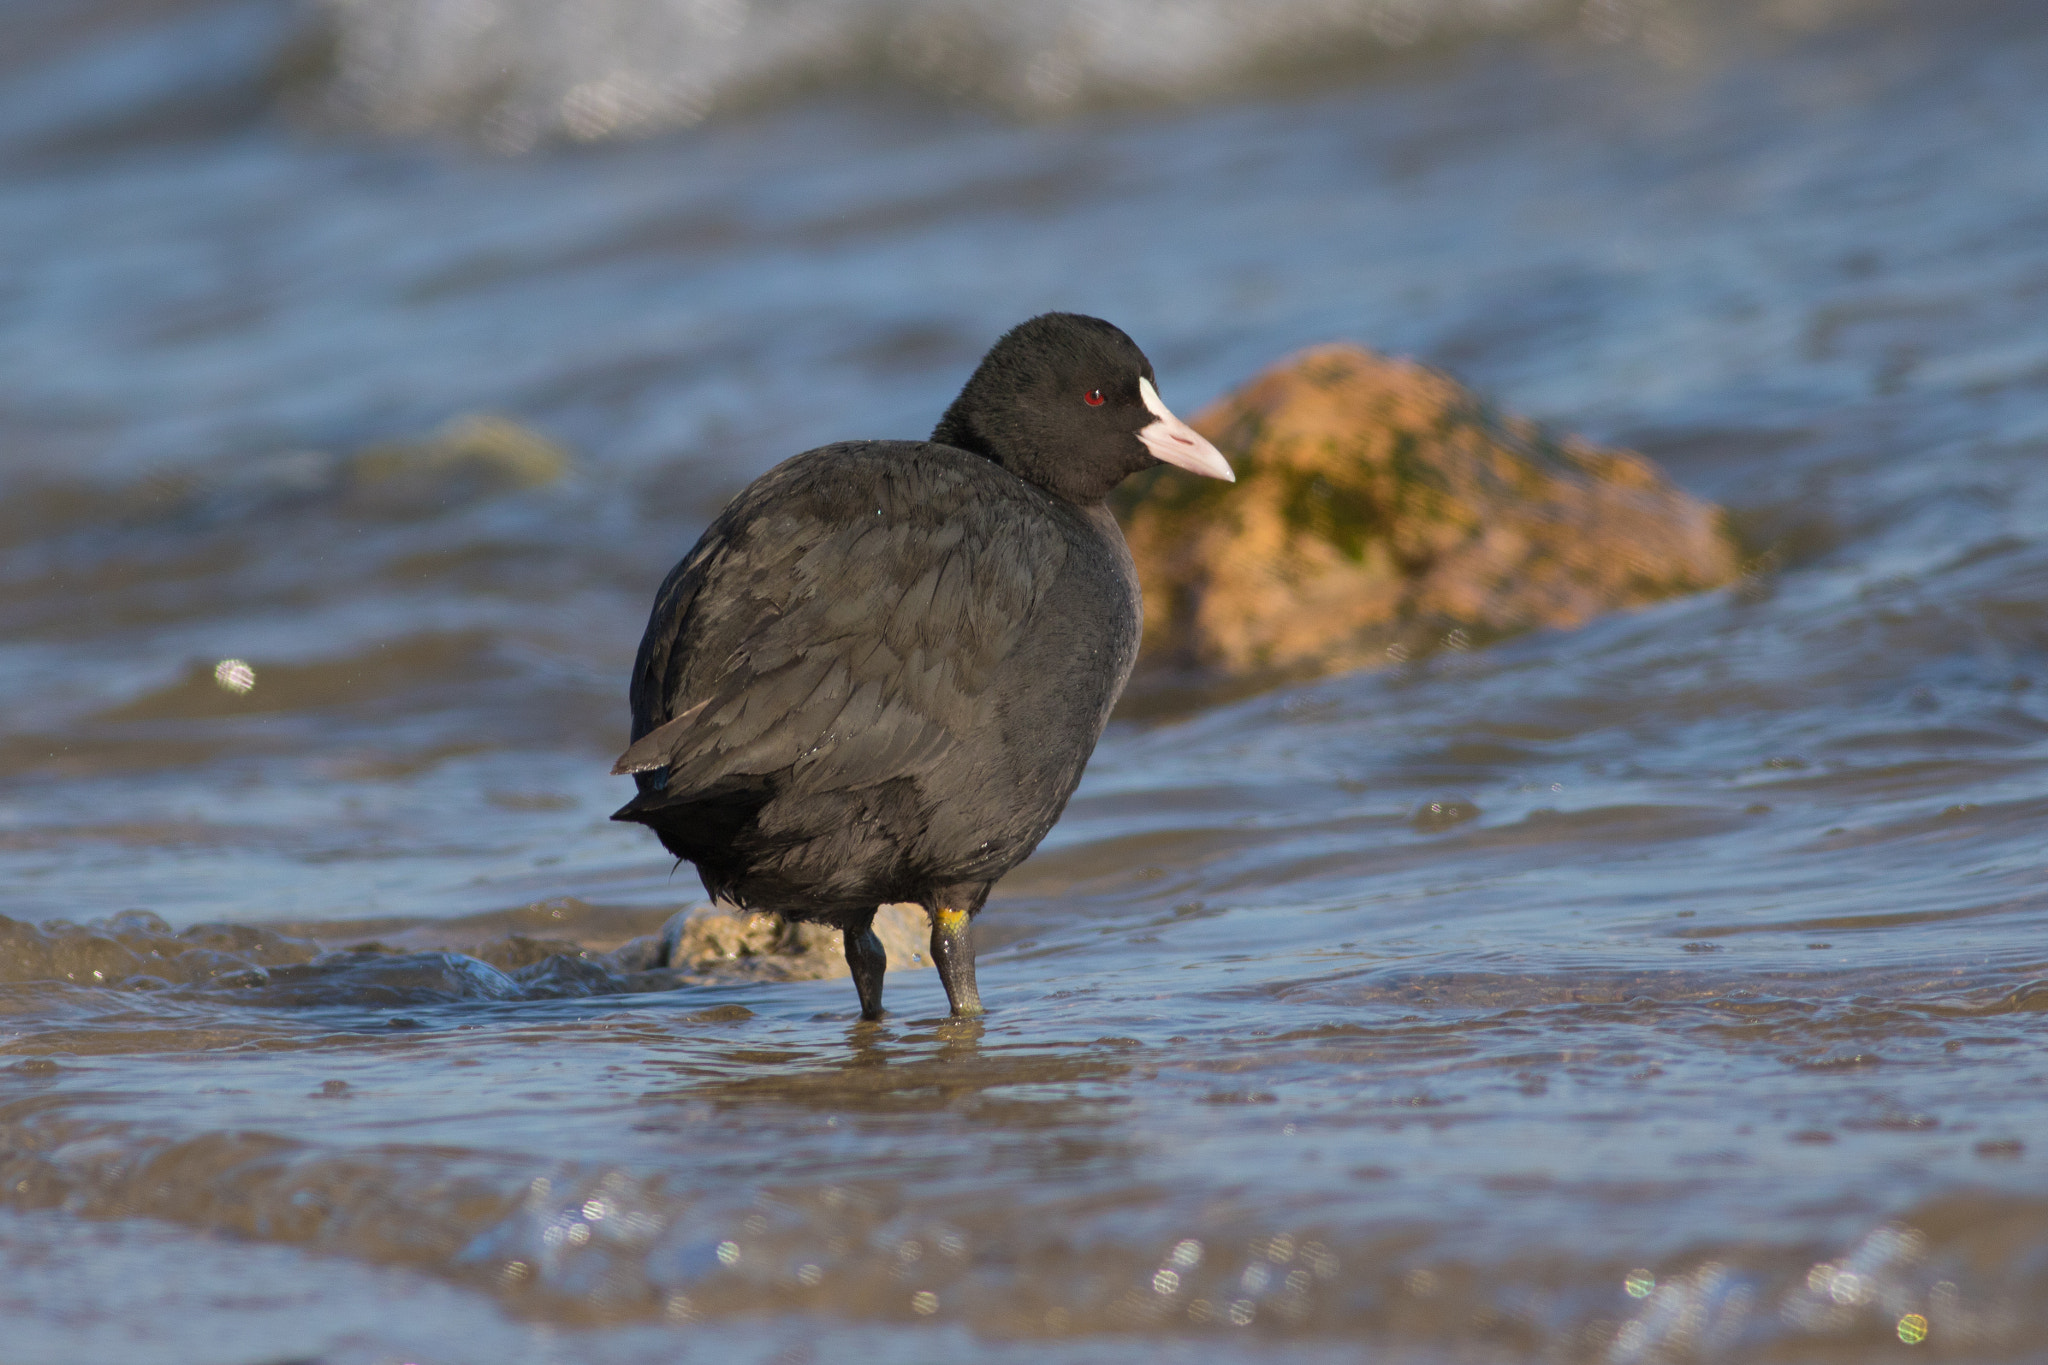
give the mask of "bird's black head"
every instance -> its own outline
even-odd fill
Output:
[[[932,440],[979,454],[1073,504],[1099,504],[1124,478],[1163,461],[1206,476],[1232,480],[1234,476],[1216,448],[1168,411],[1157,395],[1152,364],[1126,334],[1108,322],[1078,314],[1048,312],[1010,330],[989,351],[935,429]]]

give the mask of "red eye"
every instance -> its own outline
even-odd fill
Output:
[[[1091,406],[1101,406],[1105,401],[1101,390],[1097,389],[1089,392],[1084,396],[1084,402]]]

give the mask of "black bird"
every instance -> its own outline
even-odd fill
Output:
[[[695,863],[713,899],[839,927],[865,1019],[879,1018],[886,956],[871,924],[882,903],[917,902],[931,916],[931,950],[955,1015],[981,1014],[967,927],[996,881],[1029,855],[1061,814],[1132,670],[1142,608],[1131,557],[1105,499],[1124,478],[1163,461],[1211,478],[1235,479],[1218,450],[1163,406],[1147,356],[1119,328],[1093,317],[1051,312],[1018,325],[991,348],[926,442],[869,440],[830,444],[790,458],[737,494],[659,589],[635,666],[630,693],[634,740],[612,771],[634,776],[640,793],[612,817],[649,825],[672,854]]]

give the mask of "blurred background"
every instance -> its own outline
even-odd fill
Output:
[[[0,1303],[15,1360],[997,1359],[1542,1360],[2028,1358],[2048,1313],[2041,858],[2047,798],[2048,10],[2005,0],[0,0],[0,912],[11,919],[0,974]],[[892,976],[889,1029],[853,1034],[848,983],[745,982],[648,996],[527,988],[427,951],[515,931],[605,948],[699,898],[642,830],[613,824],[628,669],[655,585],[732,491],[786,455],[840,437],[921,437],[997,334],[1052,307],[1108,316],[1149,351],[1168,403],[1188,414],[1296,348],[1341,337],[1440,366],[1511,410],[1653,456],[1680,486],[1733,508],[1756,554],[1743,586],[1594,624],[1113,727],[1067,817],[982,921],[986,1033],[948,1025],[930,973]],[[392,963],[285,999],[256,929],[327,948],[378,938]],[[219,958],[110,969],[179,936]]]

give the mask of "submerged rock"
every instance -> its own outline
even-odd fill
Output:
[[[283,450],[263,455],[240,455],[150,472],[138,480],[113,484],[71,478],[10,480],[0,503],[0,542],[118,521],[140,526],[171,524],[188,533],[207,527],[229,527],[241,539],[251,519],[274,521],[300,509],[324,518],[338,511],[351,518],[417,520],[452,512],[483,500],[557,484],[573,473],[577,464],[572,452],[539,432],[506,417],[481,412],[458,417],[419,437],[383,441],[346,454],[312,449]]]
[[[1419,365],[1337,343],[1300,352],[1198,415],[1192,423],[1224,451],[1239,475],[1236,486],[1148,475],[1127,482],[1118,504],[1147,603],[1141,662],[1150,669],[1229,675],[1299,676],[1408,658],[1438,645],[1460,647],[1535,628],[1577,626],[1602,613],[1719,586],[1738,576],[1738,552],[1720,510],[1675,488],[1644,457],[1550,434],[1528,420],[1502,415],[1449,377]]]
[[[352,501],[368,509],[395,516],[428,515],[484,497],[551,484],[568,473],[573,463],[566,450],[539,434],[501,416],[473,415],[456,419],[425,439],[381,444],[364,449],[345,461],[345,480]]]

